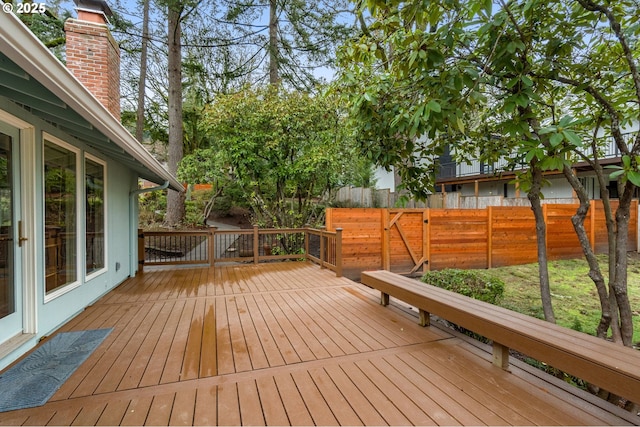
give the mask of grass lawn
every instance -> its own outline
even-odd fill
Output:
[[[600,316],[600,306],[595,287],[588,275],[588,265],[584,259],[553,261],[549,263],[549,270],[554,311],[558,324],[594,335]],[[540,298],[538,267],[538,263],[517,266],[503,267],[490,269],[489,272],[501,278],[505,284],[504,297],[500,303],[503,307],[539,318],[544,318]],[[640,344],[640,255],[636,253],[629,253],[628,258],[628,291],[631,305],[634,315],[634,343]],[[607,270],[606,256],[598,256],[605,279],[608,275]]]

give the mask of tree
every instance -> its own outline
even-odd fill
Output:
[[[596,333],[603,338],[611,325],[613,337],[631,346],[632,329],[631,314],[626,288],[626,256],[629,209],[635,186],[639,184],[640,133],[628,144],[621,131],[632,121],[640,121],[640,77],[637,64],[639,28],[635,2],[599,3],[591,0],[519,1],[497,2],[478,0],[437,2],[369,0],[361,5],[362,36],[341,51],[342,76],[338,88],[347,98],[354,118],[360,123],[361,142],[372,159],[383,165],[396,165],[407,188],[418,196],[425,196],[432,187],[438,154],[451,144],[459,162],[469,158],[493,159],[512,156],[514,164],[527,164],[530,168],[520,176],[520,183],[535,196],[542,183],[540,171],[560,171],[576,191],[581,204],[573,218],[574,227],[583,248],[602,307],[602,318]],[[584,226],[584,221],[589,209],[587,194],[571,167],[574,160],[590,161],[603,184],[608,179],[597,155],[603,136],[611,136],[623,155],[618,172],[622,190],[615,216],[608,219],[611,272],[608,290]],[[606,185],[601,185],[605,206],[609,206]]]
[[[324,68],[330,69],[333,65],[335,49],[351,35],[353,14],[346,0],[325,0],[317,2],[307,2],[300,0],[252,0],[245,2],[226,2],[226,10],[218,23],[228,26],[233,37],[228,43],[250,47],[254,52],[248,57],[257,59],[254,69],[254,82],[268,81],[273,86],[282,82],[292,87],[307,91],[313,90],[319,80],[316,70]],[[266,61],[267,72],[263,73],[260,67]]]
[[[354,146],[335,98],[310,95],[277,87],[262,89],[247,89],[236,94],[218,96],[205,115],[213,144],[211,148],[198,150],[185,158],[181,165],[181,176],[195,180],[216,183],[232,180],[241,185],[258,223],[279,227],[294,227],[313,222],[317,214],[315,201],[331,190],[345,184],[354,178],[349,169],[365,170]]]
[[[149,28],[150,0],[143,0],[142,36],[140,56],[140,68],[138,82],[138,92],[136,116],[136,120],[135,137],[141,144],[143,141],[145,119],[145,98],[148,55],[149,35]]]
[[[167,24],[168,28],[168,153],[168,171],[173,174],[177,173],[178,165],[183,156],[182,97],[182,22],[185,5],[179,1],[170,0],[168,4]],[[184,217],[185,212],[184,199],[184,194],[170,189],[167,195],[167,209],[165,221],[172,226],[180,224]]]

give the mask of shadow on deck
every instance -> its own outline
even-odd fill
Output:
[[[266,264],[218,266],[214,268],[167,268],[145,272],[118,287],[64,326],[61,331],[114,327],[114,331],[43,407],[0,413],[0,424],[23,425],[455,425],[611,425],[632,424],[635,419],[623,411],[516,362],[507,372],[492,365],[490,351],[446,329],[419,327],[412,311],[398,304],[385,308],[379,305],[379,293],[304,261]]]

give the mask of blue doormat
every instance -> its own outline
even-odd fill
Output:
[[[59,333],[46,342],[31,354],[4,373],[0,375],[0,412],[40,406],[46,403],[73,373],[92,353],[102,342],[113,329],[109,328],[93,330]]]

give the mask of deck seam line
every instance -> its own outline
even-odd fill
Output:
[[[86,307],[85,310],[86,310],[92,307],[101,307],[113,305],[123,306],[124,305],[139,305],[150,304],[169,301],[186,301],[204,298],[221,298],[243,296],[272,294],[289,293],[293,293],[305,290],[315,290],[330,289],[354,287],[354,284],[343,283],[330,286],[321,286],[309,288],[284,289],[278,290],[272,290],[252,292],[240,292],[216,295],[199,295],[190,297],[168,298],[163,298],[151,300],[124,302],[118,301],[102,303],[98,301],[91,305]],[[356,284],[360,285],[359,283],[355,282]]]
[[[418,351],[431,346],[444,344],[453,345],[457,342],[462,342],[459,338],[451,336],[449,337],[440,337],[431,341],[360,353],[296,363],[288,365],[270,367],[261,369],[187,380],[148,386],[132,389],[82,396],[55,401],[50,401],[42,406],[53,410],[63,408],[71,403],[79,403],[88,404],[106,399],[111,402],[119,400],[128,400],[148,396],[155,396],[179,391],[185,388],[201,388],[233,383],[249,380],[257,380],[266,376],[272,376],[278,374],[309,370],[329,366],[382,356]]]

